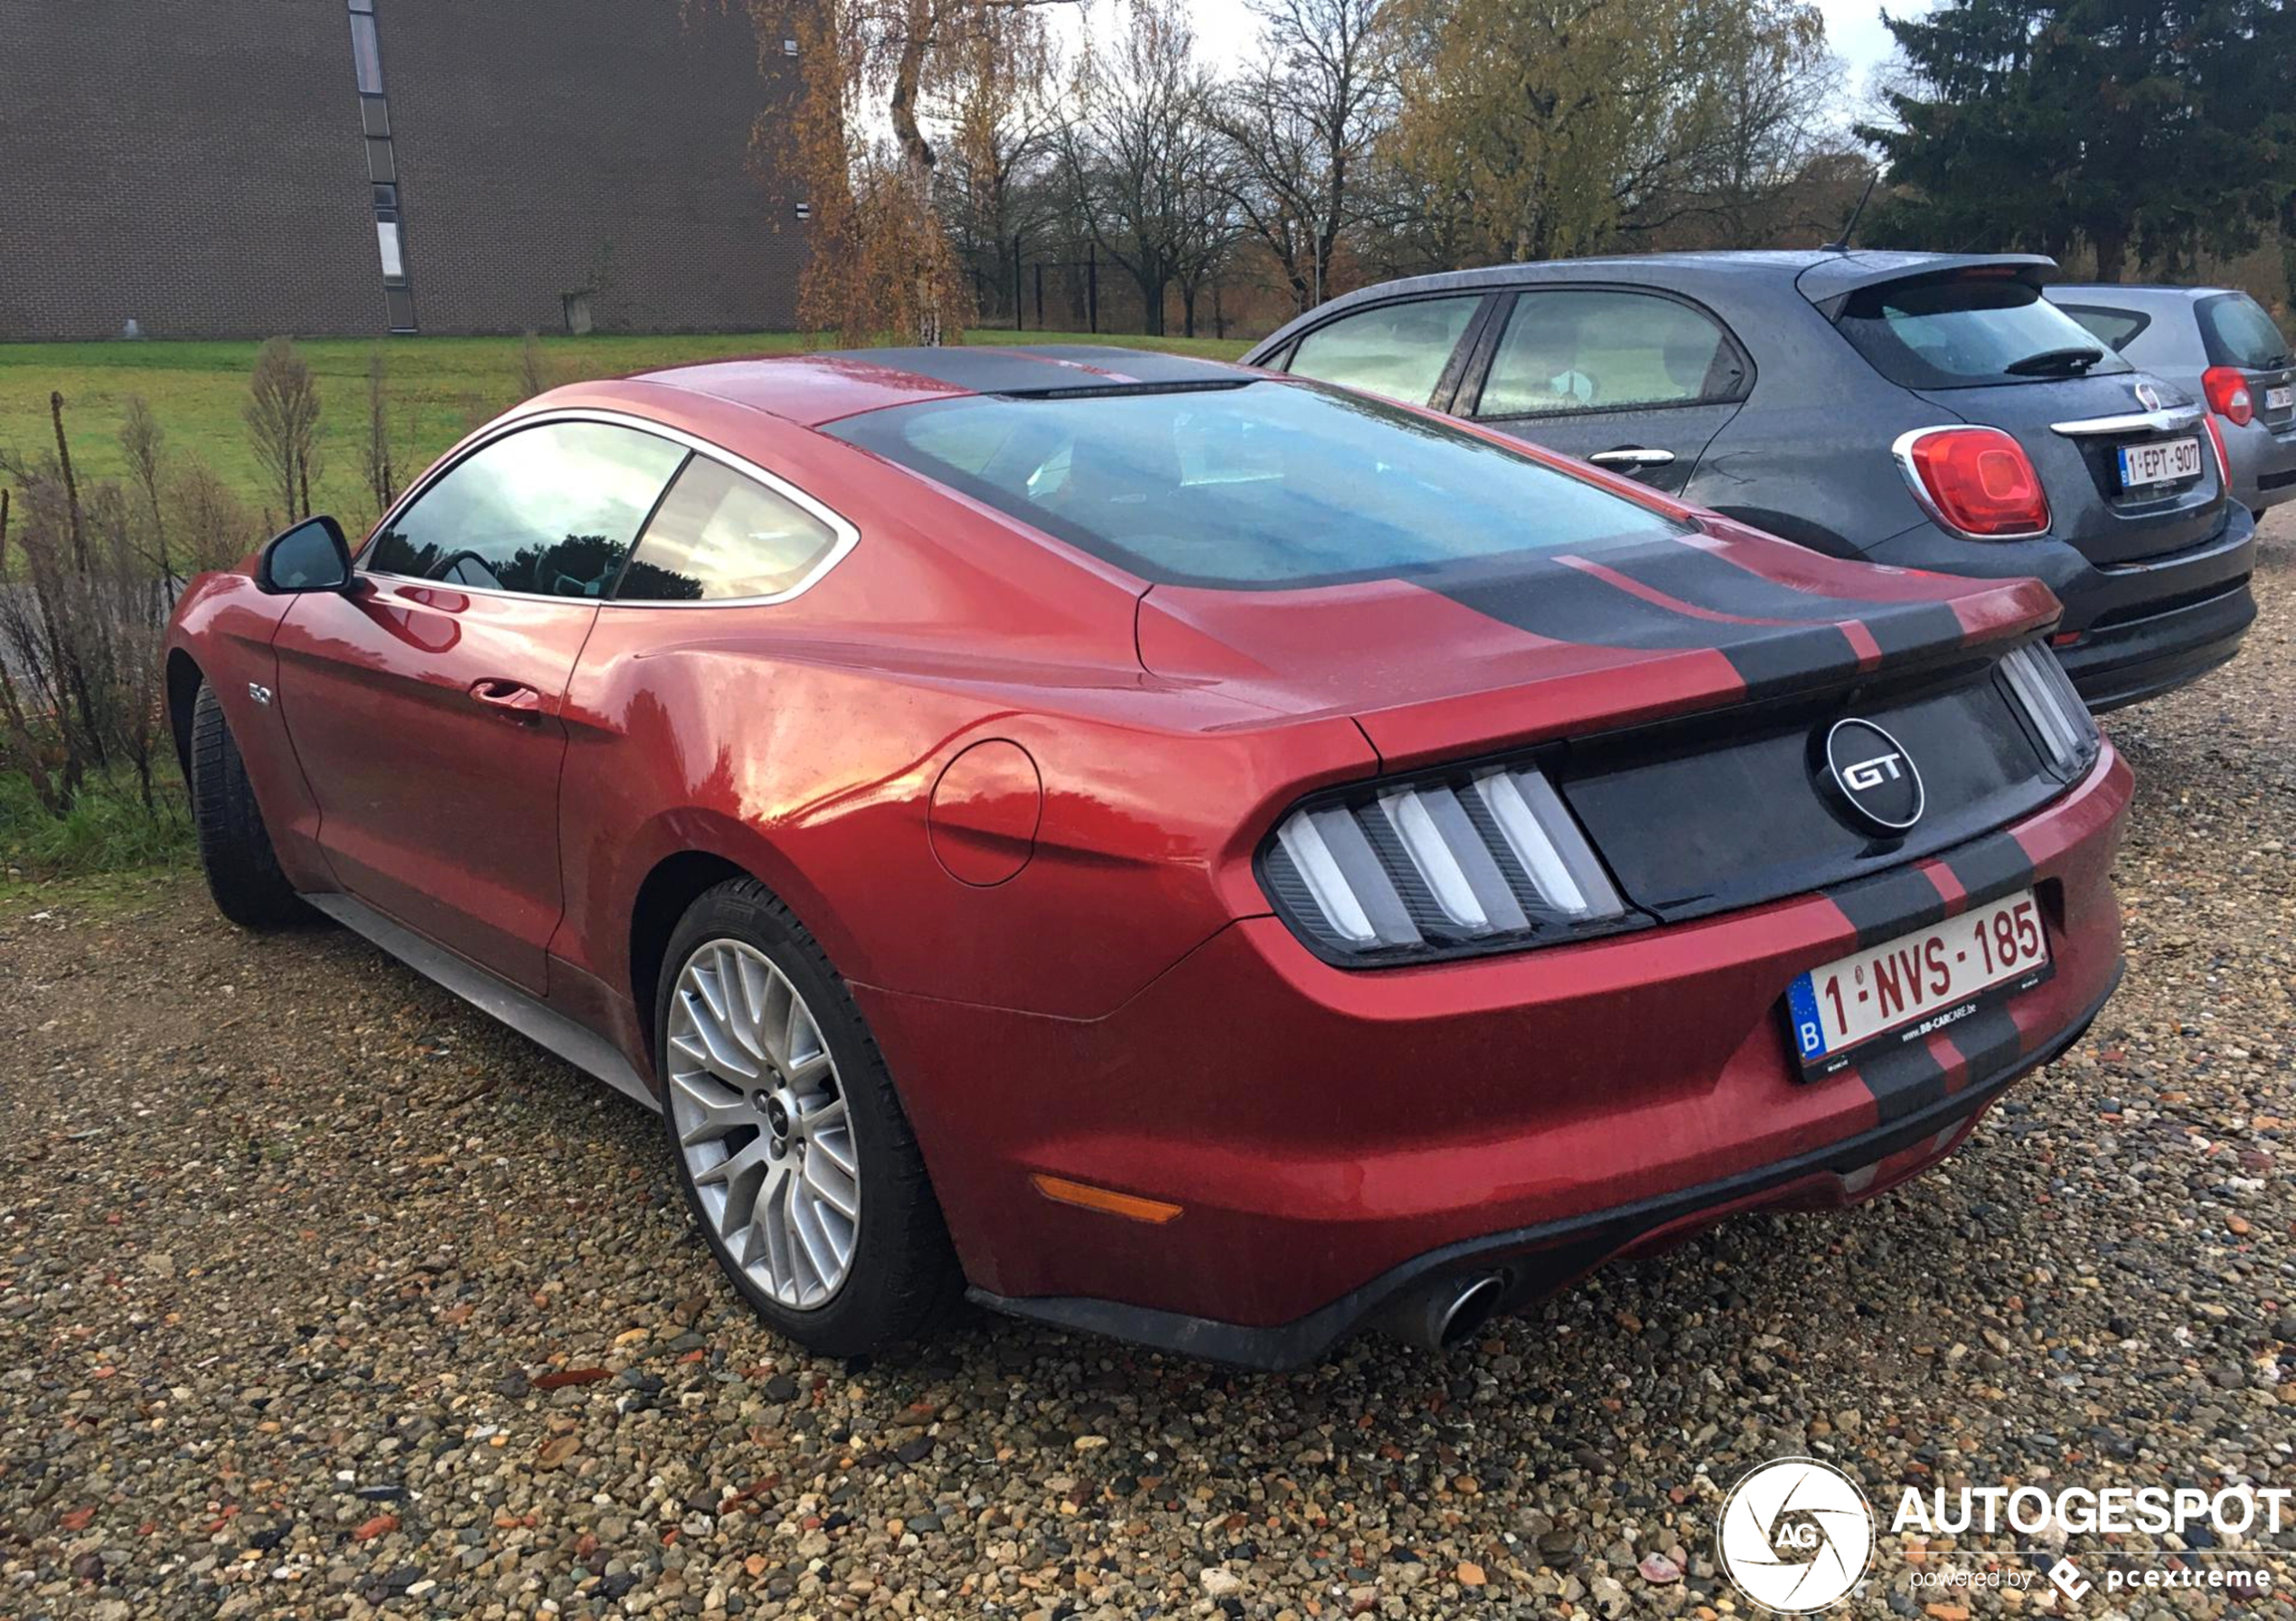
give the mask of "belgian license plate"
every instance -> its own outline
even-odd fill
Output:
[[[2181,438],[2119,448],[2118,454],[2122,487],[2134,488],[2197,477],[2202,468],[2200,441],[2197,436]]]
[[[2264,403],[2266,410],[2278,410],[2296,405],[2296,384],[2267,388],[2264,392]]]
[[[1870,1044],[1910,1042],[1950,1026],[1986,1004],[2041,984],[2053,972],[2048,943],[2033,891],[2019,891],[1928,928],[1916,930],[1806,972],[1792,984],[1787,997],[1790,1033],[1806,1079],[1833,1074]]]

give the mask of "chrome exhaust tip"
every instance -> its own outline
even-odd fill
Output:
[[[1504,1276],[1493,1273],[1442,1277],[1408,1291],[1379,1314],[1379,1327],[1389,1335],[1426,1351],[1438,1352],[1451,1348],[1478,1330],[1495,1311],[1504,1292]]]

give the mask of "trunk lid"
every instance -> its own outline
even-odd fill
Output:
[[[2026,636],[2054,622],[2059,605],[2039,581],[1968,580],[1840,562],[1710,518],[1703,532],[1583,556],[1542,556],[1304,589],[1252,591],[1157,584],[1141,598],[1136,631],[1142,664],[1162,678],[1219,684],[1224,694],[1278,715],[1352,715],[1389,769],[1775,698],[1840,692],[1981,661],[1977,648]]]

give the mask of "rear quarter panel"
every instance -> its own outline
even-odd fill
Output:
[[[701,851],[754,875],[789,905],[849,979],[874,986],[1078,1019],[1104,1015],[1237,915],[1267,911],[1248,875],[1248,841],[1303,787],[1370,770],[1376,762],[1359,729],[1341,716],[1303,723],[1142,670],[1134,646],[1138,584],[1076,562],[1000,517],[853,449],[812,436],[811,452],[844,467],[805,481],[860,529],[855,550],[804,595],[785,604],[719,608],[626,604],[605,607],[569,683],[564,712],[570,741],[560,802],[566,914],[552,952],[625,1006],[605,1019],[645,1070],[652,1063],[627,1015],[650,1016],[653,988],[632,984],[631,919],[646,877],[673,855]],[[930,806],[943,771],[971,745],[997,738],[1027,750],[1041,786],[1040,811],[1017,874],[991,885],[959,881],[934,850]],[[779,472],[754,441],[729,446]]]

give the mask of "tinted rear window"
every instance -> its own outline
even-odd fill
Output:
[[[2251,369],[2268,369],[2288,363],[2291,344],[2265,311],[2245,294],[2234,293],[2203,301],[2198,307],[2199,320],[2212,363]]]
[[[1838,324],[1847,338],[1883,375],[1905,387],[1952,388],[2029,382],[2053,377],[2127,372],[2130,366],[2072,316],[2046,300],[2037,287],[2018,278],[1962,277],[1898,282],[1853,294]],[[2080,350],[2100,351],[2100,357],[2084,369],[2069,359],[2041,372],[2013,370],[2056,354]]]
[[[1313,384],[1264,382],[1214,391],[1128,392],[1062,399],[966,398],[889,408],[835,423],[824,430],[960,491],[1152,581],[1266,589],[1383,577],[1511,554],[1599,550],[1684,532],[1672,520],[1496,443],[1375,400]]]

